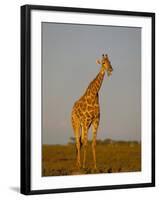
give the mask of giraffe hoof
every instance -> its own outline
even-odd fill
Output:
[[[91,171],[91,173],[98,173],[98,169],[94,167]]]
[[[81,164],[78,162],[77,161],[76,166],[79,170],[81,168]]]

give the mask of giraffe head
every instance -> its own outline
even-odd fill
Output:
[[[104,69],[104,71],[107,71],[108,76],[112,75],[113,67],[112,69],[111,63],[109,59],[107,54],[104,55],[103,53],[102,58],[100,61],[99,58],[96,62],[96,63],[101,65],[102,69]]]

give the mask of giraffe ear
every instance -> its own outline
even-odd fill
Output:
[[[101,62],[98,58],[96,61],[96,64],[101,64]]]

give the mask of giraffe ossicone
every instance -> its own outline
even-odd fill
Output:
[[[111,63],[109,59],[107,54],[103,54],[101,59],[96,60],[96,63],[101,65],[100,70],[96,77],[91,81],[86,90],[79,100],[77,100],[74,104],[71,115],[72,125],[74,132],[76,144],[77,152],[77,159],[76,163],[79,168],[81,167],[81,146],[83,145],[84,150],[83,154],[83,168],[85,168],[86,158],[86,154],[88,138],[88,131],[91,125],[92,127],[93,136],[92,141],[92,152],[93,156],[94,166],[95,170],[97,168],[96,163],[96,139],[100,118],[100,113],[99,96],[98,94],[100,89],[106,72],[108,76],[112,75],[113,67],[112,69]]]

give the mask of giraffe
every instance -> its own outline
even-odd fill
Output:
[[[100,89],[106,72],[109,77],[112,73],[113,69],[107,54],[103,55],[101,61],[99,58],[96,62],[96,64],[100,64],[101,65],[99,73],[97,75],[93,81],[91,81],[84,94],[81,98],[74,103],[71,115],[72,125],[74,132],[76,145],[77,153],[77,159],[76,163],[78,168],[82,167],[81,166],[80,155],[81,146],[83,145],[84,150],[83,151],[83,168],[85,168],[86,156],[87,145],[88,137],[88,131],[91,125],[92,127],[93,136],[92,141],[92,150],[94,166],[94,169],[97,169],[96,162],[96,137],[100,119],[100,114],[99,97],[98,93]]]

